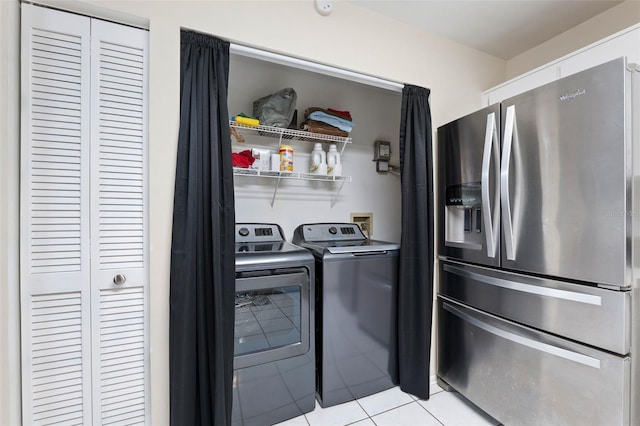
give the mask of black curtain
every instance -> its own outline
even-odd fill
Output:
[[[431,330],[432,324],[433,274],[434,253],[433,248],[433,189],[432,132],[429,99],[430,90],[418,86],[405,85],[403,91],[400,134],[400,147],[402,227],[400,256],[398,304],[398,336],[399,380],[401,389],[422,399],[429,399]]]
[[[181,31],[181,98],[172,236],[170,287],[170,410],[171,424],[175,426],[194,425],[226,425],[231,423],[233,366],[234,296],[235,265],[234,254],[234,231],[235,215],[227,96],[229,65],[229,43],[203,34]]]

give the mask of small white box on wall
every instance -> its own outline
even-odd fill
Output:
[[[255,159],[254,163],[252,164],[251,168],[263,171],[267,171],[270,170],[271,155],[271,151],[267,149],[262,149],[252,148],[252,155]]]

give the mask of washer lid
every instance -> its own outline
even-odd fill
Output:
[[[347,244],[347,242],[330,242],[325,248],[329,253],[336,254],[348,253],[361,254],[379,254],[390,251],[397,250],[400,248],[400,244],[381,241],[371,240],[367,240],[359,244]],[[354,241],[349,243],[355,243]]]
[[[304,224],[297,227],[294,232],[293,242],[312,251],[317,258],[326,253],[337,254],[383,254],[388,251],[400,249],[400,244],[383,241],[366,239],[357,224],[351,223],[317,223],[315,224]]]

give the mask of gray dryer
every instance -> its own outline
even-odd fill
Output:
[[[314,304],[314,259],[308,250],[296,246],[285,241],[281,228],[274,224],[236,223],[235,263],[236,269],[235,290],[234,369],[232,425],[259,426],[277,423],[312,411],[315,407]]]

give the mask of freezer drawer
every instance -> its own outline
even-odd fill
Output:
[[[469,308],[439,296],[438,301],[439,326],[438,339],[437,373],[440,378],[499,421],[506,425],[629,425],[630,395],[630,358],[617,356],[527,328]]]
[[[447,261],[440,261],[440,273],[439,294],[479,309],[525,325],[623,355],[630,353],[631,296],[629,291],[608,290],[595,287],[524,275]]]

